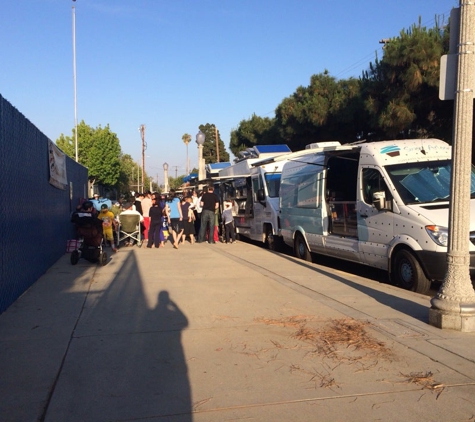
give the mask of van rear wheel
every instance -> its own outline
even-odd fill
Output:
[[[303,260],[311,262],[312,261],[311,254],[302,235],[303,234],[298,233],[296,236],[294,244],[294,248],[295,256]]]
[[[431,286],[431,282],[425,275],[418,261],[412,253],[404,249],[402,249],[396,253],[394,258],[393,271],[394,279],[397,285],[407,290],[410,290],[419,293],[425,294],[429,292]]]

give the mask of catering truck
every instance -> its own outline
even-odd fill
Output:
[[[222,200],[229,200],[233,202],[233,212],[236,234],[241,237],[246,237],[253,240],[265,243],[268,248],[272,250],[279,249],[279,228],[278,224],[279,210],[279,194],[281,173],[285,160],[281,160],[277,163],[272,160],[277,157],[283,157],[291,152],[287,145],[257,145],[241,152],[240,156],[234,164],[221,170],[219,174],[219,191]],[[265,163],[271,161],[270,165]]]
[[[448,219],[450,196],[451,148],[447,143],[436,139],[416,139],[340,145],[336,143],[311,145],[288,160],[283,165],[280,192],[280,206],[281,234],[284,242],[293,248],[296,256],[311,261],[311,253],[322,254],[360,263],[388,271],[392,281],[404,288],[423,293],[429,291],[431,282],[444,280],[447,266],[446,261],[448,233]],[[470,251],[470,269],[475,265],[475,199],[470,199],[471,214],[469,247]],[[471,179],[471,198],[475,197],[475,174],[472,168]]]

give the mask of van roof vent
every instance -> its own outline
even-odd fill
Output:
[[[340,142],[338,141],[327,141],[323,142],[319,142],[306,145],[305,149],[314,149],[321,148],[336,147],[341,146]]]

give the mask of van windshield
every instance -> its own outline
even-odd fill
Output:
[[[281,177],[281,173],[266,173],[265,175],[265,179],[267,187],[267,189],[269,197],[278,197],[279,195]]]
[[[419,204],[443,201],[448,201],[450,196],[450,186],[451,164],[451,160],[436,161],[409,163],[387,166],[385,167],[395,187],[405,204]],[[471,197],[475,199],[475,172],[472,165],[471,178]]]

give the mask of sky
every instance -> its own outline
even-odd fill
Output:
[[[73,61],[73,44],[76,50],[77,119],[93,127],[108,125],[119,138],[122,151],[141,163],[142,141],[139,126],[145,124],[145,167],[148,174],[163,183],[163,163],[169,163],[169,176],[186,174],[187,149],[181,138],[186,133],[193,135],[188,150],[190,169],[197,167],[198,151],[195,139],[200,124],[215,124],[229,153],[230,132],[254,114],[263,117],[274,117],[276,107],[300,86],[309,86],[311,76],[327,70],[336,79],[358,78],[382,52],[381,39],[394,37],[420,20],[424,26],[433,27],[436,21],[446,23],[452,8],[458,6],[458,0],[405,0],[393,1],[359,0],[7,0],[1,0],[0,5],[0,94],[14,106],[51,140],[56,141],[61,134],[72,136],[75,120]],[[75,43],[73,43],[73,13],[75,17]]]

